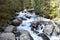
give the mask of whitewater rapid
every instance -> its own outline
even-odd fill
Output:
[[[43,40],[43,38],[38,36],[37,34],[32,31],[31,32],[31,27],[30,26],[32,22],[38,20],[38,18],[35,18],[38,16],[34,14],[36,13],[26,13],[21,11],[21,13],[20,11],[18,16],[17,17],[19,18],[21,17],[27,20],[22,20],[22,22],[17,28],[18,31],[23,29],[28,31],[33,38],[35,40]],[[50,38],[49,36],[50,40],[59,40],[59,37],[58,37],[53,34]],[[40,29],[36,30],[40,33],[43,33],[43,29],[38,28]],[[44,21],[50,21],[50,20],[42,17],[40,18]],[[31,17],[32,18],[27,18],[26,15]],[[41,25],[44,27],[44,24]]]

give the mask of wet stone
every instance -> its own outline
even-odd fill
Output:
[[[47,37],[48,36],[43,33],[37,35],[43,38],[43,40],[51,40]]]
[[[29,33],[28,31],[24,30],[20,30],[21,35],[20,36],[20,40],[33,40],[33,39]]]
[[[14,19],[11,24],[11,25],[18,26],[22,23],[22,22],[21,18],[16,18],[18,19]]]

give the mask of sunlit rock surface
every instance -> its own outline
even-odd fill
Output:
[[[44,33],[48,35],[52,35],[51,34],[53,30],[53,25],[48,25],[50,24],[46,25],[44,29]]]
[[[2,33],[0,36],[0,40],[15,40],[15,35],[12,33]]]

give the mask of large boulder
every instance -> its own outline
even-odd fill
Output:
[[[33,21],[30,26],[32,28],[37,30],[38,28],[39,23],[40,25],[40,21]]]
[[[21,33],[20,38],[20,40],[33,40],[33,39],[29,33],[28,31],[24,30],[20,30],[20,35]]]
[[[37,16],[35,20],[35,21],[32,22],[32,26],[33,24],[38,25],[45,24],[43,25],[48,24],[49,21],[50,23],[50,20],[39,16]]]
[[[60,34],[60,18],[56,18],[52,20],[55,22],[55,32],[58,34]]]
[[[60,29],[57,25],[54,30],[57,35],[59,35],[60,33]]]
[[[47,24],[51,24],[49,23],[50,22],[50,20],[49,21],[45,21],[41,18],[41,20],[40,20],[40,17],[38,19],[36,19],[36,21],[34,21],[31,23],[31,25],[30,25],[31,28],[35,33],[40,33],[43,32],[44,29],[44,33],[47,33],[48,34],[47,30],[48,31],[47,27],[48,28]],[[52,26],[52,25],[49,25],[49,26]],[[39,30],[38,32],[37,30]],[[42,31],[40,32],[40,31]],[[46,27],[45,26],[46,26]],[[52,31],[52,30],[51,30]],[[45,31],[46,31],[46,32]]]
[[[21,18],[17,18],[13,20],[11,24],[15,26],[18,26],[22,23],[22,19]]]
[[[55,21],[55,25],[56,25],[55,29],[58,34],[60,31],[60,21]]]
[[[48,35],[50,36],[53,30],[53,25],[51,24],[50,26],[49,24],[45,26],[43,32]]]
[[[0,40],[15,40],[15,35],[12,33],[2,33],[0,36]]]
[[[10,25],[9,26],[8,25],[4,31],[5,32],[12,32],[15,27],[16,26]]]

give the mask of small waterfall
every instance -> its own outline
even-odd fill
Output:
[[[21,18],[23,18],[27,20],[22,20],[22,22],[17,28],[18,31],[23,29],[28,31],[33,38],[35,40],[43,40],[43,38],[39,36],[38,35],[40,33],[44,33],[43,32],[44,26],[45,28],[45,25],[44,24],[40,25],[43,26],[43,28],[42,30],[42,28],[38,28],[38,30],[35,30],[39,32],[39,33],[37,34],[36,33],[32,31],[30,26],[33,21],[38,21],[36,20],[45,21],[49,21],[51,20],[41,17],[36,17],[38,16],[34,14],[36,13],[26,13],[21,11],[21,13],[20,11],[18,16],[16,17]],[[55,34],[53,32],[53,34],[50,38],[49,36],[50,40],[56,40],[53,38],[57,38],[57,40],[58,40],[58,37],[53,35]],[[57,25],[54,25],[56,24],[52,21],[54,26],[57,27]],[[27,16],[31,17],[29,18],[25,17]],[[40,26],[39,24],[38,26]]]

